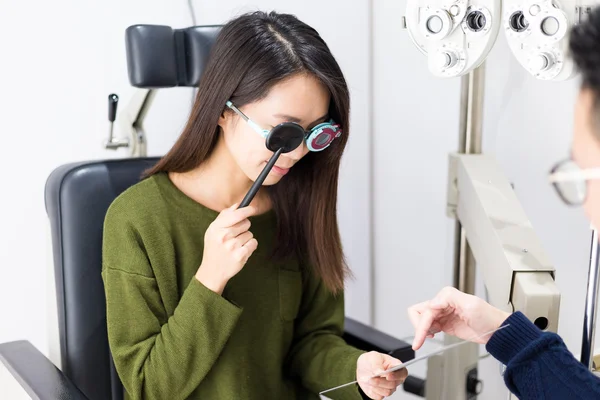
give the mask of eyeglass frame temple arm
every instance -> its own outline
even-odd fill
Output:
[[[591,169],[577,171],[569,171],[571,172],[558,171],[550,174],[549,181],[553,183],[558,183],[568,181],[577,181],[595,179],[600,179],[600,168],[595,168]]]
[[[263,129],[259,126],[234,105],[231,101],[226,101],[226,105],[240,116],[246,122],[258,133],[262,136],[266,138],[269,133],[269,131]]]
[[[230,101],[228,101],[227,100],[226,105],[235,112],[247,122],[249,121],[249,118]]]

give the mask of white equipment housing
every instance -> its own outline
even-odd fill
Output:
[[[503,27],[511,52],[522,66],[533,76],[541,80],[549,80],[562,81],[574,77],[576,73],[573,61],[568,56],[568,44],[570,28],[580,20],[582,9],[577,6],[575,0],[538,0],[504,0]]]
[[[591,4],[584,5],[578,4],[578,0],[407,0],[406,12],[404,24],[413,42],[420,51],[428,57],[428,68],[433,75],[439,78],[448,78],[466,75],[482,64],[495,44],[500,28],[504,31],[510,50],[519,63],[534,77],[541,80],[563,81],[573,78],[576,74],[574,64],[568,54],[569,30],[584,19],[591,9]]]
[[[408,0],[407,4],[405,21],[410,37],[420,51],[427,55],[429,71],[436,77],[454,77],[466,74],[482,64],[495,43],[499,30],[501,18],[501,3],[496,0],[433,0],[429,1],[419,0]]]

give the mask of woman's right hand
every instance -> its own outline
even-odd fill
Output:
[[[196,274],[196,279],[212,291],[221,295],[227,282],[241,270],[258,245],[257,241],[249,230],[251,224],[248,218],[256,213],[256,209],[251,206],[238,209],[236,204],[223,210],[209,226],[205,233],[202,263]]]
[[[478,337],[475,342],[483,344],[487,343],[492,334],[479,337],[498,328],[511,314],[494,307],[478,297],[463,293],[452,287],[447,287],[442,290],[431,300],[410,307],[408,311],[409,317],[415,329],[415,335],[412,348],[416,350],[421,347],[427,337],[433,338],[436,333],[443,332],[464,339]]]

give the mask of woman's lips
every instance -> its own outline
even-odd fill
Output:
[[[287,168],[282,168],[277,166],[273,166],[272,171],[280,175],[286,175],[289,171],[291,169]]]

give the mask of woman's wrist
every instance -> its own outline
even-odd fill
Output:
[[[222,277],[215,276],[215,274],[213,274],[205,268],[200,267],[195,276],[196,279],[206,287],[217,294],[222,295],[223,292],[228,280]]]

